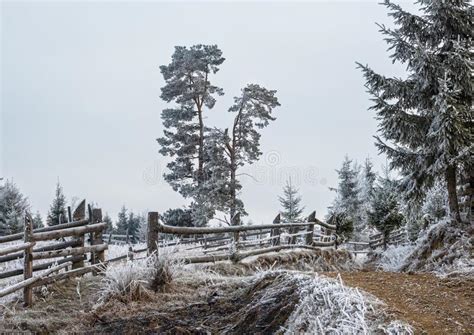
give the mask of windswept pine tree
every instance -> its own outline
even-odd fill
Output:
[[[56,186],[55,197],[52,204],[51,203],[50,209],[47,216],[47,223],[49,226],[61,224],[67,222],[66,209],[66,199],[63,193],[62,187],[58,181]]]
[[[411,199],[422,199],[429,188],[439,179],[444,179],[447,191],[450,215],[454,221],[461,221],[456,187],[458,174],[472,158],[473,151],[472,143],[473,51],[472,47],[473,29],[472,19],[473,7],[468,1],[462,0],[445,1],[420,0],[420,14],[413,14],[405,11],[398,5],[387,0],[383,3],[388,8],[396,26],[393,30],[380,24],[380,29],[392,52],[391,56],[392,60],[406,65],[408,74],[406,78],[391,78],[377,73],[367,66],[360,65],[366,80],[366,85],[374,103],[371,109],[376,111],[381,137],[376,136],[378,149],[389,157],[391,168],[399,170],[403,176],[401,187]]]
[[[302,199],[298,192],[298,189],[293,186],[290,178],[283,189],[283,196],[280,196],[279,199],[280,204],[282,207],[281,215],[282,215],[283,222],[301,222],[301,214],[303,213],[304,207],[301,207],[301,201]]]
[[[0,235],[8,235],[21,232],[24,228],[24,217],[25,213],[30,207],[27,200],[13,182],[7,180],[5,184],[0,187]]]
[[[236,114],[233,122],[232,129],[225,129],[225,152],[227,156],[230,176],[229,187],[229,198],[227,202],[231,219],[238,212],[245,214],[242,200],[238,198],[237,193],[242,187],[237,178],[237,170],[246,164],[252,164],[259,159],[262,154],[260,150],[260,141],[261,135],[258,131],[269,125],[269,121],[274,121],[276,118],[272,116],[272,110],[280,105],[276,96],[276,91],[267,89],[255,84],[249,84],[242,90],[242,94],[238,97],[234,97],[234,104],[229,108],[229,112]]]
[[[166,83],[161,89],[161,98],[168,103],[175,102],[175,107],[163,110],[161,115],[164,127],[164,136],[157,140],[160,146],[160,153],[165,156],[169,156],[172,160],[167,165],[169,172],[164,175],[165,180],[177,191],[186,198],[192,198],[194,202],[193,210],[201,215],[205,206],[210,207],[204,192],[200,189],[209,177],[205,170],[205,154],[206,136],[209,130],[204,123],[205,114],[214,107],[216,100],[215,95],[223,95],[223,90],[211,83],[210,77],[218,71],[220,66],[224,61],[221,50],[215,45],[203,45],[199,44],[191,47],[176,47],[170,64],[159,67]],[[202,214],[207,218],[207,214]]]

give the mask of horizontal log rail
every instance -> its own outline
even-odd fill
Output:
[[[75,247],[80,246],[81,242],[77,240],[72,240],[70,241],[69,241],[42,246],[34,248],[33,247],[33,252],[49,251],[63,249],[69,247]],[[11,261],[18,259],[23,259],[25,253],[21,252],[17,252],[19,253],[13,253],[5,256],[1,256],[0,259],[0,263]]]
[[[160,221],[158,226],[159,232],[171,234],[188,235],[217,234],[215,233],[231,233],[265,229],[292,228],[307,227],[315,224],[314,222],[294,223],[283,223],[275,224],[257,225],[239,226],[217,227],[180,227],[164,225]]]
[[[44,278],[52,273],[56,272],[68,266],[72,265],[72,262],[68,262],[61,264],[48,269],[45,272],[38,276],[27,279],[15,284],[5,288],[5,289],[0,290],[0,297],[2,297],[8,295],[26,287],[31,285],[40,280]]]
[[[17,252],[18,251],[24,250],[29,248],[35,245],[35,242],[25,242],[27,243],[22,243],[14,245],[4,248],[0,249],[0,256],[2,256]]]
[[[82,226],[87,225],[89,221],[86,219],[82,220],[80,220],[67,223],[50,226],[39,228],[33,230],[33,233],[40,233],[53,231]],[[24,235],[23,231],[22,233],[13,234],[4,236],[0,236],[0,243],[10,242],[19,240],[23,239]]]
[[[80,236],[86,233],[94,232],[103,230],[107,227],[107,223],[97,223],[81,227],[69,228],[61,230],[47,232],[33,233],[32,237],[34,241],[41,241],[55,239],[63,237],[76,236]]]
[[[62,259],[54,260],[56,261],[47,262],[39,264],[34,264],[33,267],[33,272],[41,271],[46,269],[55,264],[62,264],[68,262],[76,262],[84,259],[84,257],[82,256],[72,256],[74,257],[69,257]],[[24,270],[22,267],[21,269],[17,269],[6,271],[0,273],[0,279],[3,279],[13,277],[24,274]]]
[[[43,278],[33,284],[33,286],[39,286],[48,285],[63,280],[73,277],[79,276],[96,271],[101,271],[105,267],[101,264],[96,264],[64,272],[51,276]]]
[[[57,250],[42,252],[33,252],[33,260],[42,259],[61,257],[69,256],[80,255],[92,252],[97,252],[106,250],[109,246],[105,243],[101,244],[89,246],[67,249]]]

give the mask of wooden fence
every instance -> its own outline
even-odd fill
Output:
[[[385,245],[399,245],[408,242],[407,235],[408,237],[407,232],[405,228],[400,228],[391,232],[385,242],[385,239],[382,233],[377,233],[369,236],[369,245],[372,249]]]
[[[69,222],[37,229],[33,229],[31,216],[26,213],[24,223],[24,232],[0,237],[0,263],[23,259],[23,268],[14,269],[0,273],[0,279],[8,278],[23,275],[23,280],[15,284],[0,290],[0,298],[23,289],[24,305],[29,307],[32,303],[32,291],[35,286],[39,286],[90,272],[96,273],[105,263],[105,251],[108,247],[107,243],[104,243],[102,235],[107,223],[102,223],[102,210],[88,206],[88,218],[86,218],[86,204],[84,199],[76,209],[72,215],[69,207]],[[23,242],[1,248],[1,244],[16,241],[23,241]],[[37,246],[41,241],[51,241],[48,245]],[[86,254],[90,255],[89,261],[90,265],[85,266]],[[36,260],[55,259],[49,262],[34,262]],[[34,272],[44,271],[40,274],[34,276]],[[66,272],[59,273],[64,268]]]
[[[160,248],[176,245],[183,246],[181,252],[192,251],[193,256],[183,257],[184,261],[188,263],[200,263],[226,260],[239,261],[246,257],[258,255],[270,252],[277,252],[281,250],[299,248],[312,249],[324,247],[334,247],[336,242],[335,226],[328,224],[317,219],[314,212],[309,215],[306,222],[290,223],[282,223],[278,214],[272,224],[242,226],[239,219],[234,219],[234,225],[225,227],[178,227],[164,225],[160,220],[157,212],[149,212],[148,217],[147,248],[148,254],[159,253]],[[190,238],[182,238],[185,236],[193,236]],[[315,225],[320,229],[315,231]],[[160,237],[167,234],[166,238]],[[170,240],[170,236],[175,237]]]

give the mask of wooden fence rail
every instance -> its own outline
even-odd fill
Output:
[[[311,213],[305,222],[282,223],[278,214],[272,224],[240,226],[240,219],[237,215],[232,221],[235,225],[223,227],[185,227],[169,226],[162,223],[157,212],[149,212],[148,216],[147,251],[149,255],[156,252],[161,248],[183,244],[198,244],[184,249],[196,251],[200,249],[204,255],[200,256],[184,257],[184,261],[190,263],[213,262],[223,260],[239,261],[247,257],[288,249],[303,248],[310,249],[335,246],[336,237],[335,232],[336,226],[328,224],[317,219],[315,212]],[[164,239],[160,237],[165,234],[176,237],[169,243]],[[319,225],[326,234],[315,232],[315,225]],[[194,236],[194,238],[183,239],[182,236]]]

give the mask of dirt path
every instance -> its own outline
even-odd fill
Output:
[[[416,328],[416,333],[437,334],[474,334],[474,279],[458,278],[441,279],[431,274],[415,274],[380,272],[340,272],[342,279],[346,285],[359,288],[372,294],[386,303],[396,318],[406,321]],[[331,277],[336,277],[338,273],[325,273]]]

